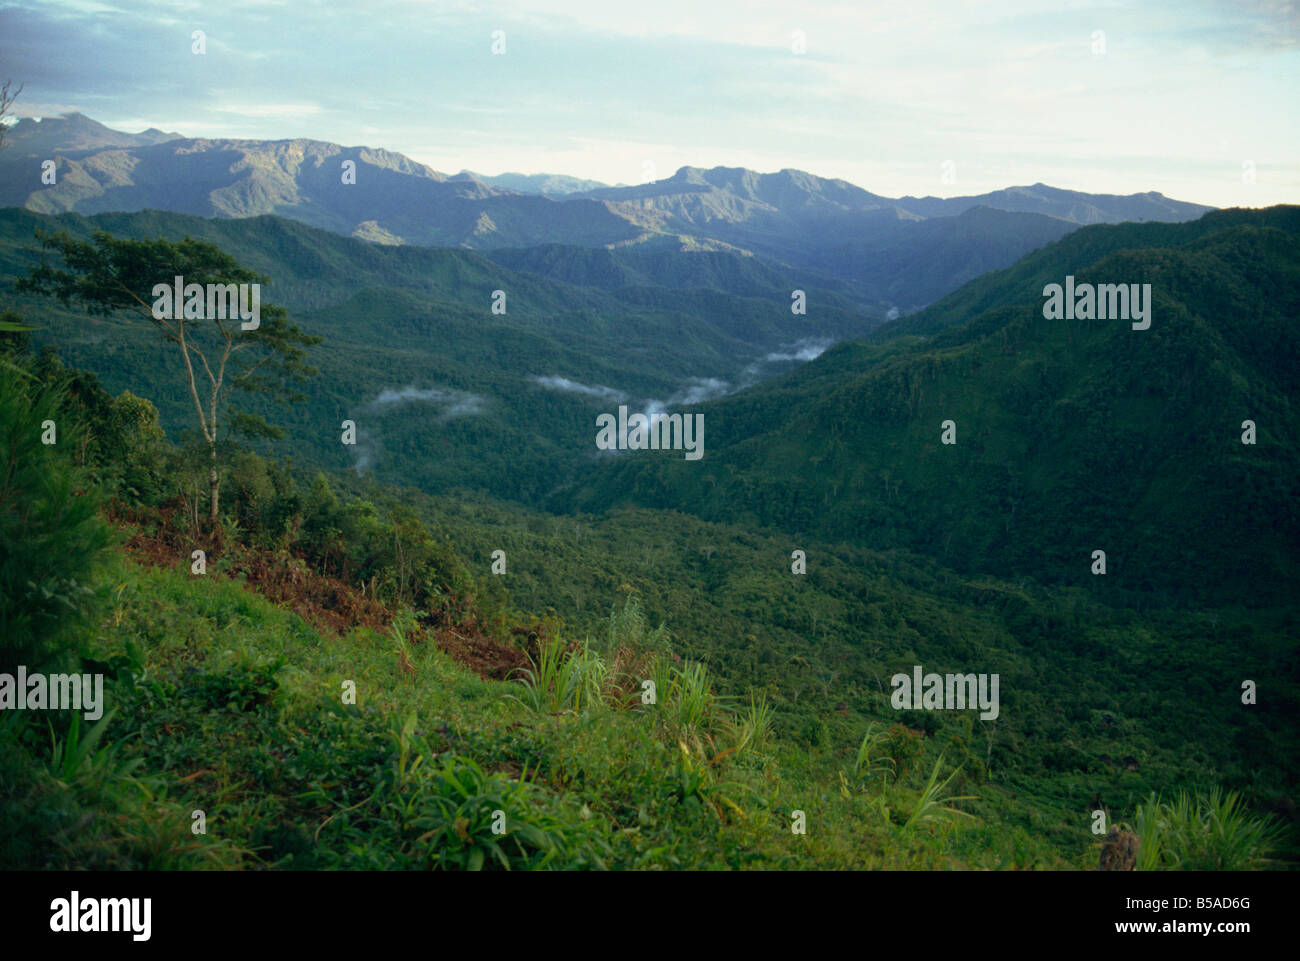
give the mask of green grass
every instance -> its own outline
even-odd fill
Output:
[[[972,584],[912,560],[821,548],[807,582],[784,573],[784,543],[680,517],[626,513],[586,527],[581,551],[571,549],[569,521],[483,509],[472,522],[450,503],[427,569],[429,616],[400,606],[387,624],[330,635],[254,592],[224,559],[193,576],[184,550],[170,567],[144,569],[111,550],[89,586],[99,605],[86,621],[83,668],[106,674],[106,717],[92,726],[66,715],[9,714],[0,725],[0,854],[14,866],[80,868],[731,869],[1081,869],[1097,863],[1088,794],[1105,787],[1107,806],[1151,823],[1146,867],[1224,864],[1269,867],[1269,847],[1285,857],[1290,838],[1243,820],[1239,801],[1212,793],[1171,814],[1136,805],[1154,790],[1178,790],[1192,768],[1209,784],[1238,785],[1216,765],[1248,763],[1253,730],[1281,745],[1268,712],[1244,711],[1193,687],[1174,728],[1157,720],[1175,693],[1125,681],[1194,658],[1203,672],[1230,652],[1267,649],[1290,630],[1285,619],[1261,639],[1227,613],[1202,617],[1153,614],[1140,620],[1062,595],[987,581]],[[1003,714],[994,725],[961,713],[894,712],[873,679],[917,661],[938,670],[977,654],[1003,675]],[[431,644],[420,620],[464,616],[501,642],[522,624],[536,640],[530,665],[506,681],[483,681]],[[552,579],[536,579],[530,556],[548,557],[547,574],[591,594],[568,627],[553,607],[538,612],[537,594],[561,597]],[[496,543],[511,551],[512,581],[459,571],[458,560]],[[1203,736],[1226,710],[1238,729],[1227,746]],[[1181,642],[1207,624],[1213,641],[1189,649]],[[278,547],[265,553],[272,563],[302,564]],[[1255,788],[1253,804],[1280,778],[1281,768]],[[663,612],[684,613],[676,634],[669,634]],[[807,834],[790,832],[796,811],[806,818]]]
[[[89,730],[76,720],[50,734],[16,713],[6,718],[0,739],[7,777],[7,802],[24,802],[26,832],[58,842],[51,848],[6,839],[7,863],[39,867],[558,868],[719,868],[1012,866],[1029,856],[1060,868],[1074,866],[1039,839],[1019,854],[1005,843],[955,845],[962,831],[901,837],[860,793],[841,797],[837,750],[809,751],[770,734],[770,709],[757,693],[740,712],[724,710],[703,664],[670,665],[656,705],[582,682],[598,673],[596,651],[545,646],[533,673],[507,683],[479,680],[430,645],[405,638],[414,676],[398,671],[392,634],[363,629],[329,637],[228,579],[191,576],[186,567],[146,570],[118,558],[108,571],[113,601],[96,656],[120,667],[105,689],[111,712]],[[917,826],[944,799],[918,778]],[[788,828],[793,809],[808,813],[808,835],[795,837]],[[345,680],[356,682],[357,704],[341,702]],[[204,812],[207,834],[190,832],[194,811]]]
[[[9,812],[0,852],[16,866],[99,868],[675,869],[680,868],[781,869],[1087,869],[1095,867],[1098,841],[1088,832],[1088,794],[1108,772],[1070,770],[1073,735],[1043,731],[1058,742],[1044,751],[1028,731],[1035,715],[1006,709],[995,727],[964,716],[929,720],[859,701],[841,715],[812,691],[793,699],[771,684],[749,689],[728,660],[685,657],[690,644],[651,624],[633,591],[580,641],[558,621],[529,668],[506,682],[482,680],[429,643],[408,611],[385,628],[328,635],[219,572],[194,577],[184,557],[171,568],[144,569],[113,552],[94,589],[106,604],[88,655],[106,677],[106,717],[93,726],[60,714],[51,721],[11,712],[0,729],[0,800]],[[1267,868],[1283,863],[1288,839],[1228,794],[1199,791],[1180,802],[1137,804],[1166,779],[1173,750],[1136,701],[1126,713],[1113,706],[1081,717],[1078,727],[1099,728],[1095,750],[1140,752],[1144,770],[1111,774],[1110,796],[1137,798],[1110,808],[1133,813],[1148,869],[1222,865]],[[1149,629],[1113,646],[1114,658],[1166,658],[1174,647],[1165,631]],[[835,649],[807,648],[784,669],[787,677],[831,662]],[[807,835],[789,831],[795,810],[807,815]],[[1214,755],[1202,752],[1205,781],[1214,785]],[[356,684],[356,704],[343,704],[344,682]],[[192,833],[195,811],[203,812],[207,834]],[[911,623],[937,633],[906,606]]]

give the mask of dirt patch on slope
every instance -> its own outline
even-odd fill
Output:
[[[485,679],[502,680],[510,679],[518,669],[526,668],[530,665],[527,655],[519,649],[506,646],[484,635],[478,634],[464,634],[456,630],[444,627],[430,632],[435,643],[460,663],[473,670]]]

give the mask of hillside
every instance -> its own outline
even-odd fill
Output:
[[[896,304],[911,311],[938,300],[954,288],[998,268],[1071,233],[1076,227],[1068,221],[1033,213],[1010,212],[984,206],[973,206],[954,216],[926,220],[914,224],[908,230],[845,244],[820,256],[823,269],[837,275],[856,274],[866,296],[880,302]]]
[[[1030,186],[1012,187],[982,195],[946,198],[927,197],[923,198],[904,197],[897,201],[898,206],[912,213],[926,217],[955,216],[979,206],[1011,212],[1039,213],[1083,225],[1107,223],[1157,221],[1179,222],[1196,219],[1213,208],[1174,200],[1154,191],[1129,195],[1091,194],[1057,188],[1041,183]]]
[[[1287,613],[1142,616],[1107,609],[1077,590],[1045,592],[991,579],[970,580],[889,554],[809,543],[810,574],[792,579],[784,540],[657,511],[573,521],[487,503],[436,499],[369,485],[335,491],[322,475],[301,486],[281,465],[243,454],[229,466],[225,536],[192,525],[180,484],[185,455],[163,439],[147,399],[105,395],[92,376],[29,357],[0,334],[0,360],[25,372],[0,383],[0,455],[19,472],[0,493],[1,661],[104,672],[111,706],[97,721],[59,716],[52,736],[31,712],[16,712],[0,730],[0,847],[7,865],[33,868],[838,869],[1087,869],[1097,864],[1100,840],[1089,831],[1095,808],[1144,834],[1144,869],[1266,867],[1295,850],[1270,810],[1294,819],[1294,675]],[[882,681],[911,665],[999,672],[1005,692],[996,724],[980,724],[968,713],[894,712]],[[1278,692],[1248,711],[1212,679],[1244,669]],[[49,415],[64,424],[64,443],[40,446],[35,428]],[[487,548],[508,550],[510,573],[487,573]],[[16,578],[38,578],[47,592],[11,591]],[[1222,829],[1206,833],[1196,819],[1209,809]],[[204,544],[207,568],[196,570],[189,550]],[[202,811],[207,831],[191,833],[192,811]],[[658,698],[642,700],[643,680],[654,680]],[[1244,790],[1252,811],[1243,810],[1229,788]],[[1184,790],[1192,807],[1165,804]]]
[[[80,113],[73,112],[64,116],[37,120],[27,117],[20,118],[5,132],[8,147],[18,144],[27,157],[49,156],[55,153],[95,151],[108,147],[121,148],[147,146],[183,138],[177,133],[167,133],[152,127],[137,134],[114,130]]]
[[[1192,224],[1102,226],[1078,231],[1005,271],[980,278],[931,308],[883,328],[871,344],[843,344],[788,375],[702,407],[714,446],[703,462],[623,457],[556,502],[587,510],[627,504],[687,511],[711,520],[760,525],[802,537],[834,537],[878,549],[902,548],[924,554],[958,570],[1076,585],[1117,601],[1149,595],[1186,603],[1262,604],[1293,597],[1297,574],[1300,426],[1294,405],[1300,356],[1300,209],[1213,213]],[[1135,331],[1127,321],[1046,320],[1042,288],[1069,275],[1082,283],[1151,283],[1153,303],[1150,330]],[[1092,552],[1107,553],[1107,576],[1091,574]],[[1257,444],[1241,443],[1245,419],[1257,424]],[[941,444],[942,423],[954,421],[956,444]]]
[[[695,255],[669,252],[627,256],[636,269],[617,285],[598,286],[588,269],[570,277],[584,286],[542,275],[546,254],[515,261],[517,271],[471,251],[368,244],[278,218],[208,219],[156,212],[50,218],[14,209],[0,211],[0,283],[6,284],[39,260],[35,230],[67,230],[83,238],[97,229],[128,237],[191,237],[215,242],[252,268],[273,276],[265,298],[285,305],[305,331],[328,338],[312,359],[324,374],[309,385],[308,402],[283,411],[252,405],[288,430],[288,453],[300,463],[372,470],[382,479],[438,491],[460,486],[481,488],[500,496],[535,502],[588,465],[593,453],[589,423],[616,398],[643,405],[724,393],[765,374],[789,368],[805,340],[821,345],[866,333],[883,320],[883,310],[863,307],[839,291],[808,285],[809,315],[792,316],[789,293],[796,281],[767,264],[729,254]],[[38,343],[58,343],[65,357],[98,373],[115,392],[146,381],[168,384],[155,395],[166,428],[192,427],[193,406],[181,387],[180,363],[150,325],[121,325],[18,296],[12,303],[41,312]],[[545,248],[557,262],[626,255],[572,248]],[[338,443],[340,422],[349,417],[358,423],[359,443],[353,451]],[[506,294],[504,315],[491,311],[496,289]]]

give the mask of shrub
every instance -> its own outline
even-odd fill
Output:
[[[1214,788],[1206,795],[1193,795],[1182,791],[1170,802],[1164,802],[1154,793],[1135,811],[1134,826],[1140,840],[1137,864],[1138,870],[1243,870],[1259,867],[1268,857],[1280,837],[1280,829],[1274,818],[1248,815],[1239,793]]]
[[[894,724],[885,737],[883,744],[884,752],[888,758],[896,779],[901,779],[905,777],[914,761],[922,751],[921,735],[901,724]]]
[[[41,384],[27,372],[16,369],[0,378],[0,669],[11,670],[21,663],[34,670],[66,664],[80,649],[96,603],[89,584],[112,537],[97,513],[98,501],[86,478],[74,467],[69,451],[77,447],[77,427],[60,413],[63,383]],[[53,422],[56,443],[48,445],[42,442],[46,422]]]

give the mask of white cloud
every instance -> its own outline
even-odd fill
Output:
[[[784,346],[782,350],[770,353],[765,356],[764,360],[768,362],[778,362],[795,361],[804,362],[814,360],[833,344],[833,340],[825,339],[805,339],[790,345]]]
[[[562,392],[575,393],[595,397],[617,403],[626,399],[626,393],[601,385],[590,386],[561,377],[555,376],[533,376],[533,380],[545,388]]]
[[[411,386],[400,389],[385,388],[371,401],[364,405],[363,410],[369,413],[377,413],[399,406],[412,403],[425,402],[445,405],[442,415],[443,420],[463,416],[472,416],[482,413],[485,408],[485,401],[481,396],[466,392],[447,389],[422,389]]]
[[[648,159],[663,178],[682,166],[743,166],[765,171],[795,168],[846,180],[885,196],[967,194],[1035,181],[1098,192],[1161,191],[1171,196],[1214,204],[1296,202],[1300,132],[1289,120],[1300,70],[1296,3],[1277,0],[1157,0],[1147,3],[1017,0],[911,0],[906,4],[745,0],[708,4],[687,0],[615,5],[603,0],[544,0],[525,11],[503,0],[376,0],[348,18],[310,2],[188,3],[185,7],[144,0],[117,8],[91,0],[21,2],[0,8],[7,55],[29,86],[18,111],[52,115],[43,105],[76,104],[92,117],[155,118],[132,123],[202,136],[317,139],[395,149],[437,169],[563,173],[610,183],[640,183]],[[209,56],[194,58],[184,26],[160,26],[158,17],[193,21],[208,32]],[[507,31],[509,54],[495,58],[488,52],[493,28]],[[1240,162],[1255,160],[1261,175],[1247,192],[1240,183]],[[1106,31],[1106,54],[1093,55],[1090,40],[1093,29]],[[807,55],[788,49],[795,28],[807,34]],[[956,161],[956,183],[941,181],[940,163]]]

